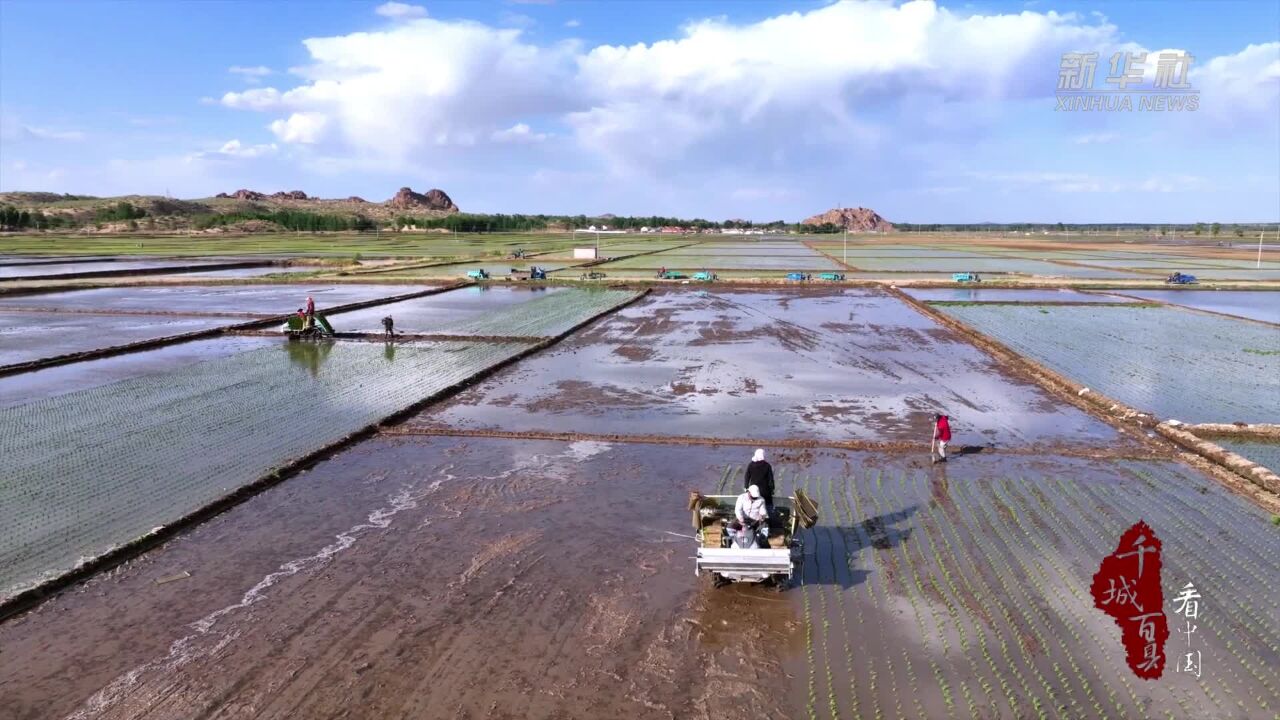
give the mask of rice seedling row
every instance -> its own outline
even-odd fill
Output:
[[[870,690],[876,718],[881,716],[878,700],[875,696],[875,672],[869,656],[864,666],[855,667],[855,657],[851,642],[851,636],[854,631],[865,632],[866,628],[862,613],[862,603],[857,596],[868,594],[853,586],[849,592],[848,603],[842,597],[838,602],[839,607],[850,705],[852,717],[862,717],[858,688],[858,678],[864,674],[863,670],[869,671]],[[849,535],[855,523],[847,514],[847,505],[842,507],[841,502],[847,502],[848,479],[844,478],[838,492],[832,492],[829,486],[828,505],[830,517],[836,524],[836,532],[841,540],[846,576],[852,581],[855,576],[854,561],[863,545],[850,547]],[[853,623],[849,619],[850,612],[845,607],[852,604]]]
[[[968,600],[966,610],[972,620],[980,649],[994,680],[1006,694],[1005,699],[1013,711],[1016,704],[1012,699],[1012,688],[992,656],[987,643],[986,625],[1000,644],[1001,655],[1005,667],[1012,667],[1016,673],[1016,666],[1010,656],[1006,635],[996,628],[996,618],[973,599],[990,595],[982,588],[975,588],[969,579],[980,577],[980,564],[972,553],[976,543],[961,538],[956,523],[957,517],[945,514],[939,520],[932,506],[924,507],[930,519],[934,519],[947,553],[937,557],[945,557],[947,565],[954,561],[964,592],[957,592],[952,589],[961,600]],[[987,694],[989,707],[999,715],[1001,711],[990,683],[979,677],[979,687]],[[1011,631],[1012,627],[1006,607],[997,598],[992,597],[1002,614],[1006,616]],[[949,536],[955,536],[957,543],[953,547]],[[1030,693],[1030,688],[1023,682],[1024,692]],[[965,564],[969,566],[968,572],[963,569]]]
[[[1141,410],[1193,422],[1223,421],[1264,422],[1274,419],[1274,399],[1280,392],[1280,374],[1274,373],[1269,353],[1280,352],[1280,334],[1263,325],[1164,307],[992,305],[943,306],[942,311],[1072,379]]]
[[[1088,677],[1076,661],[1076,650],[1085,648],[1078,627],[1091,628],[1090,623],[1079,612],[1091,606],[1090,599],[1083,589],[1083,582],[1056,562],[1054,553],[1046,552],[1037,539],[1052,531],[1035,508],[1013,490],[1014,485],[1030,486],[1029,480],[1019,477],[1016,483],[1005,478],[991,485],[994,496],[1008,505],[1010,512],[1002,516],[1006,529],[1012,532],[1009,520],[1016,526],[1024,542],[1029,541],[1038,552],[1015,554],[1019,565],[1056,615],[1060,628],[1056,636],[1065,639],[1069,635],[1074,642],[1063,650],[1077,683],[1095,711],[1101,707],[1098,699],[1091,690],[1096,682],[1114,696],[1095,662],[1088,660],[1095,675]],[[1064,585],[1072,596],[1070,600],[1055,597],[1044,591],[1045,584],[1051,586],[1057,583]],[[1069,682],[1058,661],[1054,660],[1053,669],[1061,682]],[[1071,702],[1073,715],[1082,711],[1074,698]],[[1030,518],[1034,527],[1029,527],[1022,522],[1024,514]],[[1091,634],[1091,639],[1096,643],[1098,639]],[[1041,612],[1047,618],[1049,613]]]
[[[952,597],[956,598],[972,626],[971,632],[976,638],[993,680],[1006,688],[1009,683],[993,660],[987,640],[987,627],[1000,639],[1005,668],[1012,662],[1008,655],[1008,644],[996,628],[995,619],[977,600],[987,594],[971,584],[970,577],[979,577],[977,570],[979,564],[969,551],[976,543],[960,539],[953,517],[945,513],[940,516],[931,503],[924,506],[923,515],[924,527],[930,531],[926,534],[932,553],[951,590]],[[987,705],[998,713],[999,707],[996,697],[992,693],[993,685],[979,675],[979,685],[987,698]],[[912,474],[913,486],[926,482],[921,474]],[[950,566],[957,568],[956,576],[951,575]],[[950,535],[956,535],[956,545],[951,543]],[[969,564],[969,573],[962,569],[962,564]],[[958,577],[959,587],[956,580],[952,577]]]
[[[925,619],[925,614],[919,607],[920,603],[928,604],[928,600],[917,596],[913,589],[919,590],[919,594],[923,595],[923,585],[907,555],[902,542],[897,542],[884,552],[894,560],[886,565],[890,578],[906,572],[911,572],[910,581],[901,581],[899,594],[904,595],[910,604],[921,644],[926,650],[926,658],[937,689],[946,707],[946,713],[948,717],[954,716],[954,706],[950,696],[950,689],[944,678],[942,671],[932,652],[928,652],[931,639],[936,639],[941,645],[944,656],[948,650],[946,640],[939,626],[929,627]],[[878,492],[872,495],[871,502],[878,517],[882,517],[888,514],[881,505],[879,497],[885,490],[878,488]],[[880,473],[877,473],[877,484],[882,486]]]
[[[999,563],[999,568],[993,568],[995,581],[1002,587],[1000,591],[988,595],[1009,599],[1018,614],[1001,604],[1001,610],[1013,635],[1011,642],[1017,647],[1025,666],[1039,683],[1044,692],[1032,691],[1024,678],[1025,697],[1039,718],[1046,717],[1051,709],[1061,716],[1059,704],[1051,701],[1059,695],[1044,675],[1032,655],[1035,647],[1046,649],[1051,647],[1037,623],[1032,620],[1039,619],[1047,628],[1051,624],[1037,612],[1033,617],[1028,608],[1038,609],[1037,602],[1021,582],[1010,583],[1006,578],[1024,578],[1026,573],[1017,573],[1012,567],[1010,557],[1017,560],[1013,547],[995,527],[1000,520],[1000,513],[995,513],[996,519],[985,508],[979,497],[965,504],[965,510],[975,513],[976,527],[987,531],[981,534],[972,534],[988,561],[988,568],[992,559]],[[1001,545],[982,544],[993,537],[1001,541]],[[995,586],[990,577],[984,577],[989,588]],[[1048,707],[1044,704],[1045,697],[1052,702]],[[980,578],[985,575],[979,565]],[[976,514],[981,509],[982,515]]]
[[[1025,666],[1044,689],[1043,698],[1039,693],[1028,691],[1026,698],[1038,716],[1045,717],[1051,709],[1057,710],[1058,702],[1046,707],[1044,698],[1052,699],[1057,695],[1033,657],[1038,649],[1047,649],[1053,647],[1045,639],[1041,624],[1048,627],[1052,624],[1039,612],[1038,601],[1020,580],[1025,574],[1014,569],[1018,546],[1001,533],[998,524],[1004,522],[1007,508],[998,509],[989,493],[967,496],[955,493],[966,501],[960,505],[962,512],[971,514],[970,532],[987,563],[977,565],[978,576],[990,589],[999,586],[999,591],[989,595],[1007,598],[1016,612],[1002,606],[1002,611],[1012,635],[1011,642],[1016,646]]]
[[[632,300],[640,294],[634,291],[612,290],[579,290],[575,289],[548,295],[516,306],[502,312],[491,313],[446,327],[443,332],[465,335],[504,337],[533,337],[558,335],[572,328],[584,319],[609,310]]]
[[[884,717],[877,686],[879,676],[876,669],[877,661],[883,663],[890,696],[894,703],[895,717],[905,717],[901,701],[902,694],[898,686],[898,673],[894,670],[893,652],[864,654],[869,672],[869,690],[873,705],[874,719],[879,720]],[[860,503],[856,483],[849,482],[846,486],[845,505],[846,519],[858,537],[858,550],[867,550],[873,547],[873,541],[864,522],[857,519],[866,517]],[[873,574],[863,584],[866,589],[864,595],[870,602],[877,618],[889,612],[890,604],[884,584]],[[878,646],[887,648],[891,645],[886,640],[885,622],[875,622],[873,626]],[[907,673],[911,683],[910,696],[918,702],[918,689],[915,685],[914,674]],[[877,563],[872,552],[871,564],[874,568]],[[882,596],[886,599],[883,606],[879,600]],[[865,626],[860,622],[859,627],[865,632]],[[852,509],[848,504],[851,497],[853,502]],[[903,657],[908,657],[904,648]],[[855,682],[855,678],[851,678],[851,683]]]
[[[272,347],[199,363],[168,373],[141,377],[0,410],[0,598],[7,597],[176,520],[264,476],[294,458],[303,457],[523,350],[527,345],[451,343],[397,347],[391,355],[378,346],[358,343],[311,347],[317,354],[300,360]]]

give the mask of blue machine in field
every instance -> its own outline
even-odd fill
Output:
[[[801,282],[809,280],[810,278],[809,274],[798,272],[791,272],[786,275],[786,280],[790,281]]]
[[[843,281],[845,277],[844,273],[825,272],[818,275],[819,280],[831,282]]]
[[[486,270],[482,269],[475,269],[467,272],[467,277],[471,279],[488,279],[490,276]]]
[[[981,278],[977,273],[969,272],[963,272],[961,273],[953,273],[952,278],[954,282],[963,283],[972,282],[976,283],[981,282]]]
[[[706,271],[701,271],[693,273],[692,279],[696,281],[711,282],[717,280],[717,276],[714,272]]]
[[[1168,284],[1194,284],[1198,282],[1196,276],[1180,273],[1182,272],[1174,272],[1164,281]]]

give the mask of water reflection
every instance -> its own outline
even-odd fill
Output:
[[[291,340],[285,343],[285,348],[291,362],[306,368],[312,377],[317,377],[321,366],[331,352],[334,344],[332,341],[320,341],[314,342],[302,340]]]

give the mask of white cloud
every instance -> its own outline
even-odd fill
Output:
[[[248,89],[243,92],[226,92],[221,99],[221,103],[227,107],[239,109],[262,110],[272,109],[281,106],[281,93],[274,87]]]
[[[543,177],[531,169],[590,178],[577,184],[598,193],[656,205],[672,198],[691,206],[694,188],[722,199],[724,206],[753,200],[733,190],[756,188],[762,175],[796,190],[794,204],[832,184],[846,183],[871,194],[898,185],[897,197],[923,192],[960,204],[962,181],[927,178],[931,171],[964,166],[978,149],[996,155],[997,168],[1058,164],[1045,149],[1071,141],[1082,160],[1115,151],[1153,174],[1170,168],[1133,154],[1146,151],[1119,140],[1141,134],[1170,138],[1192,154],[1208,107],[1243,108],[1241,115],[1275,119],[1280,43],[1252,46],[1234,55],[1196,62],[1190,80],[1202,92],[1201,113],[1145,115],[1140,120],[1163,125],[1139,128],[1121,117],[1109,118],[1106,127],[1063,127],[1052,107],[1061,54],[1068,51],[1098,51],[1100,86],[1111,52],[1142,51],[1104,17],[1048,12],[985,15],[920,1],[832,2],[746,24],[717,18],[690,22],[673,38],[631,45],[584,48],[578,40],[547,44],[516,28],[426,17],[417,6],[387,3],[378,14],[400,20],[372,30],[304,40],[308,62],[290,70],[297,84],[225,93],[219,101],[226,107],[261,112],[280,146],[306,145],[305,162],[321,168],[397,168],[432,174],[463,167],[481,177],[489,161],[527,170],[518,177]],[[1188,185],[1163,175],[1140,179],[1107,176],[1104,161],[1098,174],[1048,172],[974,178],[1001,188],[1031,188],[1044,193],[1100,193],[1114,187],[1157,192]],[[874,183],[850,168],[874,168]]]
[[[422,18],[427,16],[427,12],[424,7],[400,2],[391,1],[378,6],[375,10],[375,13],[381,16],[396,19],[405,19]]]
[[[577,28],[581,26],[581,21],[577,19],[571,19],[564,22],[564,27],[569,28]]]
[[[42,140],[79,142],[86,139],[86,133],[76,130],[59,130],[51,128],[27,125],[22,128],[30,138]]]
[[[289,143],[315,144],[321,141],[329,127],[329,118],[324,114],[317,112],[299,112],[291,114],[287,119],[272,121],[270,128],[280,140]]]
[[[1201,92],[1201,109],[1219,118],[1243,123],[1261,120],[1274,130],[1277,115],[1280,110],[1280,41],[1263,44],[1251,44],[1238,53],[1212,58],[1202,66],[1193,68],[1190,73],[1190,83]]]
[[[278,149],[277,145],[271,144],[243,145],[238,139],[233,139],[225,143],[217,152],[221,155],[240,158],[255,158],[276,153]]]
[[[382,31],[305,40],[312,63],[295,71],[309,82],[282,93],[273,87],[224,94],[222,104],[232,108],[290,113],[269,125],[278,138],[285,143],[325,144],[328,153],[372,155],[384,161],[401,161],[409,157],[428,157],[444,148],[474,146],[478,141],[532,118],[564,112],[580,105],[572,85],[576,45],[568,42],[543,48],[523,41],[520,30],[493,28],[469,21],[447,22],[426,18],[395,25]]]
[[[493,132],[490,137],[491,141],[503,143],[516,143],[539,142],[546,140],[548,136],[544,133],[536,133],[532,132],[530,126],[524,123],[517,123],[509,128]]]

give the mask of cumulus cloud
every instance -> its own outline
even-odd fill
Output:
[[[569,28],[577,28],[581,26],[581,21],[577,19],[571,19],[564,22],[564,27]]]
[[[528,118],[563,112],[575,106],[574,90],[568,81],[573,75],[576,44],[568,43],[542,47],[524,41],[518,29],[498,29],[468,21],[446,22],[425,18],[393,26],[383,31],[305,40],[312,63],[294,70],[309,82],[282,93],[273,87],[224,94],[222,104],[231,108],[290,113],[269,124],[278,139],[288,143],[326,144],[333,151],[371,154],[390,160],[427,156],[440,148],[473,145]]]
[[[277,120],[271,123],[270,128],[280,140],[288,143],[315,144],[323,140],[329,127],[329,118],[321,112],[298,112],[290,115],[287,119]]]
[[[1223,117],[1234,117],[1241,121],[1261,119],[1275,127],[1277,110],[1280,106],[1280,41],[1263,44],[1252,44],[1237,53],[1213,58],[1200,67],[1193,67],[1190,76],[1191,83],[1202,92],[1201,107],[1208,112]]]
[[[378,14],[398,21],[370,31],[304,40],[308,62],[289,71],[301,80],[292,87],[262,87],[224,93],[219,102],[226,107],[263,113],[277,143],[307,145],[310,161],[336,166],[364,163],[381,167],[443,168],[494,156],[559,172],[662,177],[663,187],[648,183],[649,193],[685,197],[679,186],[705,188],[708,170],[724,174],[722,198],[752,200],[732,188],[755,188],[761,172],[776,175],[799,196],[828,180],[868,163],[936,196],[958,196],[959,182],[910,182],[912,171],[922,176],[986,140],[1003,149],[1014,144],[1006,129],[1035,127],[1043,139],[1074,142],[1080,154],[1139,130],[1109,119],[1107,130],[1054,127],[1053,97],[1063,52],[1098,51],[1100,87],[1112,52],[1153,52],[1145,72],[1154,73],[1158,53],[1124,41],[1121,32],[1104,16],[1049,12],[994,14],[948,10],[928,1],[843,1],[745,24],[719,18],[690,22],[669,40],[585,48],[577,41],[541,42],[519,29],[430,17],[418,6],[392,2],[378,7]],[[1280,43],[1267,43],[1219,58],[1197,59],[1189,79],[1202,93],[1201,107],[1243,108],[1242,116],[1268,117],[1279,106]],[[1110,178],[1053,172],[984,180],[990,183],[1070,193],[1103,192],[1120,182]],[[1145,121],[1167,123],[1155,133],[1187,130],[1202,122],[1194,112]],[[1161,176],[1120,185],[1154,192],[1188,184]]]
[[[424,7],[400,2],[391,1],[375,7],[375,13],[381,16],[396,19],[409,19],[427,17],[427,12]]]
[[[253,88],[242,92],[226,92],[221,99],[221,103],[229,108],[260,110],[269,110],[280,106],[281,94],[275,87]]]

